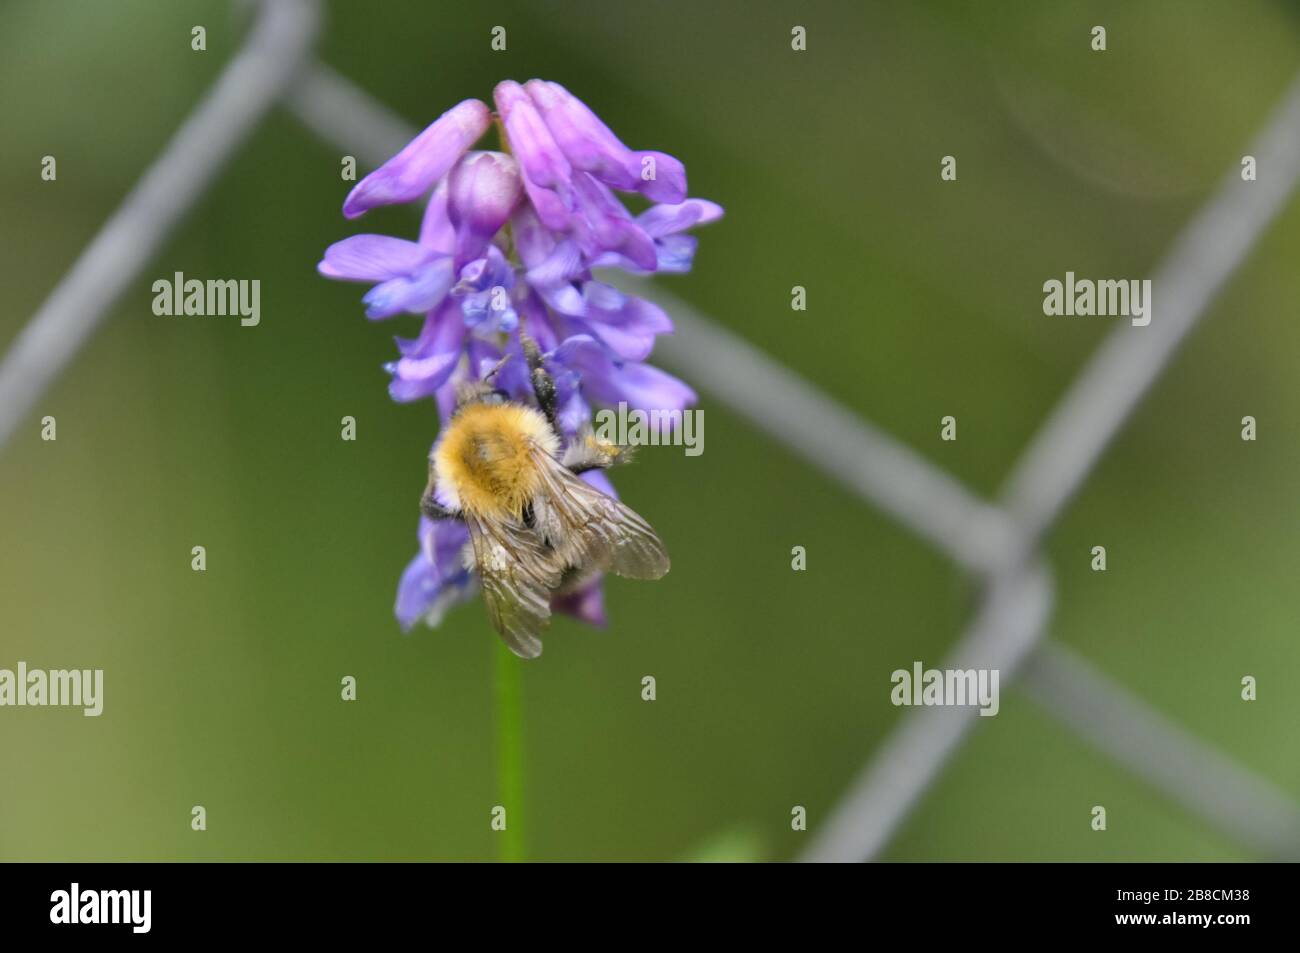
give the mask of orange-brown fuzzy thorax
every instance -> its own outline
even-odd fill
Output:
[[[434,452],[434,463],[439,489],[452,505],[474,515],[492,517],[519,517],[538,489],[540,477],[531,455],[538,449],[554,456],[558,449],[558,440],[543,416],[532,408],[515,403],[489,404],[466,405],[452,418]]]

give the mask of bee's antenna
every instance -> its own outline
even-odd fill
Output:
[[[483,378],[483,382],[491,382],[496,375],[507,362],[510,359],[511,355],[507,353],[497,363]]]

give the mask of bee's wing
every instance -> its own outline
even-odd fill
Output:
[[[561,574],[554,552],[548,550],[536,533],[525,526],[511,522],[482,520],[467,513],[465,519],[490,621],[512,651],[523,658],[535,658],[543,652],[539,634],[549,625],[551,592],[559,586]]]
[[[560,556],[562,565],[606,569],[624,577],[638,579],[658,579],[668,572],[670,564],[664,545],[650,525],[632,509],[588,484],[544,451],[535,450],[534,455],[545,492],[544,507],[535,502],[540,529]]]

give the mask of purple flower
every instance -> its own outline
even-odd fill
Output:
[[[630,409],[681,411],[697,398],[688,385],[647,363],[657,335],[672,332],[672,320],[656,305],[596,279],[592,269],[613,268],[642,274],[689,272],[698,242],[687,230],[720,219],[723,209],[711,201],[688,198],[684,165],[665,153],[630,149],[583,103],[557,83],[534,79],[524,84],[504,81],[493,91],[504,151],[470,151],[493,123],[487,104],[468,99],[442,115],[389,161],[358,183],[344,203],[344,215],[352,219],[377,206],[428,198],[417,241],[361,233],[329,246],[317,268],[325,277],[371,284],[363,299],[367,317],[378,320],[406,312],[424,316],[416,338],[397,338],[398,359],[386,365],[394,401],[434,398],[443,421],[453,413],[456,385],[498,370],[493,383],[517,401],[532,402],[532,392],[518,334],[525,329],[537,343],[556,384],[559,427],[569,438],[592,419],[593,406],[626,404]],[[405,630],[422,619],[434,626],[448,607],[472,594],[477,582],[465,567],[466,530],[458,522],[420,520],[420,551],[402,575],[394,613]],[[578,590],[555,598],[552,607],[598,626],[606,621],[600,578]],[[652,204],[633,216],[616,193],[637,193]],[[616,495],[604,472],[592,471],[582,477],[609,495]]]
[[[555,372],[557,389],[562,403],[567,385],[590,400],[600,405],[615,406],[625,401],[629,408],[650,410],[679,411],[696,403],[696,394],[689,386],[665,372],[645,363],[620,360],[599,342],[585,335],[576,335],[566,339],[556,350],[547,355],[549,368]]]
[[[509,156],[498,152],[478,152],[467,155],[452,168],[448,180],[448,218],[455,231],[456,259],[463,264],[482,255],[507,220],[522,196],[523,186],[517,162]]]
[[[394,613],[404,631],[408,631],[417,622],[423,620],[432,627],[438,624],[447,608],[472,596],[476,585],[471,573],[465,567],[463,552],[468,542],[468,532],[462,524],[452,521],[433,521],[421,516],[418,536],[421,549],[407,566],[399,584]]]
[[[387,318],[404,311],[423,314],[437,307],[454,281],[455,231],[448,218],[446,187],[440,185],[428,203],[418,242],[371,234],[355,235],[328,246],[317,270],[326,277],[375,284],[364,298],[367,317],[374,319]],[[378,172],[359,183],[353,195],[373,177]]]
[[[390,396],[396,401],[407,402],[434,395],[449,379],[460,361],[465,348],[466,331],[458,303],[450,298],[427,315],[419,337],[410,340],[397,337],[396,341],[401,357],[384,367],[394,376],[389,385]]]
[[[518,325],[518,316],[513,305],[512,293],[515,286],[515,273],[499,248],[494,245],[489,247],[484,257],[477,259],[461,270],[461,281],[452,289],[452,294],[460,299],[460,311],[465,325],[480,332],[514,332]]]
[[[698,240],[693,236],[680,234],[690,228],[717,220],[723,213],[721,206],[707,200],[689,199],[677,204],[652,206],[636,218],[637,225],[652,239],[656,254],[656,266],[653,271],[683,273],[690,270]],[[608,251],[592,262],[593,267],[617,267],[632,271],[640,271],[636,263]]]
[[[638,191],[651,201],[673,204],[684,201],[687,194],[685,169],[681,162],[671,156],[657,152],[639,152],[628,149],[590,109],[557,83],[532,79],[524,87],[561,152],[573,168],[587,173],[610,187],[625,191]],[[501,109],[501,91],[518,85],[506,81],[497,87],[497,105]]]
[[[491,115],[486,105],[478,100],[470,99],[462,102],[446,112],[380,168],[357,184],[345,201],[343,211],[346,218],[354,218],[377,206],[413,201],[423,196],[446,175],[453,165],[487,130],[491,122]]]

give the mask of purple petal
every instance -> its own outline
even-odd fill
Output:
[[[448,301],[427,321],[421,335],[414,343],[404,341],[403,357],[389,367],[394,376],[389,386],[390,397],[400,402],[407,402],[435,394],[448,380],[458,365],[465,341],[465,329],[456,303]]]
[[[565,397],[557,401],[557,421],[563,434],[570,435],[577,433],[582,426],[590,422],[592,415],[592,409],[590,405],[583,397],[581,391],[578,387],[570,387]]]
[[[586,254],[593,258],[606,251],[613,251],[626,257],[645,270],[654,270],[658,258],[653,241],[627,214],[625,209],[609,192],[587,173],[580,173],[574,177],[574,197],[581,216],[575,220],[575,233]]]
[[[463,551],[468,540],[468,531],[463,523],[455,520],[431,520],[421,515],[420,522],[419,537],[423,554],[442,578],[452,578],[464,570]]]
[[[553,610],[573,617],[597,628],[604,628],[607,622],[603,598],[603,575],[585,587],[568,594],[554,597],[552,601]]]
[[[491,114],[485,103],[469,98],[449,110],[424,130],[395,156],[356,185],[345,201],[343,210],[345,217],[354,218],[377,206],[411,201],[426,193],[487,130],[491,123]]]
[[[530,79],[527,90],[558,144],[573,167],[590,173],[609,186],[626,191],[638,191],[653,201],[677,203],[686,199],[686,176],[683,164],[674,157],[660,152],[631,150],[580,100],[558,83]]]
[[[394,613],[404,631],[408,631],[421,619],[425,617],[428,611],[436,601],[442,583],[422,553],[416,555],[407,566],[400,580],[394,609]]]
[[[553,309],[563,314],[580,315],[584,313],[586,305],[582,295],[572,282],[586,273],[586,266],[580,249],[574,242],[566,240],[557,244],[546,259],[526,272],[525,279]]]
[[[454,373],[445,383],[434,392],[433,397],[437,406],[440,421],[445,422],[451,419],[456,409],[457,401],[456,376]]]
[[[697,225],[707,224],[721,218],[724,211],[721,206],[708,200],[696,199],[690,199],[676,204],[662,204],[654,205],[638,216],[636,220],[639,226],[654,239],[684,231]]]
[[[445,380],[441,386],[432,384],[433,378],[421,379],[403,379],[395,376],[389,383],[388,389],[391,399],[400,403],[410,403],[428,397],[439,397],[442,389],[447,384]],[[439,408],[441,414],[441,402]]]
[[[574,335],[584,335],[592,337],[602,343],[619,359],[637,361],[645,359],[652,352],[655,341],[655,335],[642,333],[635,328],[627,330],[612,325],[602,324],[579,318],[572,318],[568,323],[568,330]],[[584,388],[590,391],[592,386],[584,384]]]
[[[526,329],[544,353],[554,349],[559,342],[551,317],[538,294],[533,289],[523,289],[524,293],[516,298],[516,307],[525,323]]]
[[[590,269],[616,268],[635,273],[652,273],[658,270],[658,251],[656,255],[656,267],[652,269],[643,269],[622,254],[607,251],[601,253],[589,260]]]
[[[408,631],[416,622],[423,620],[433,627],[438,624],[446,608],[471,596],[475,587],[474,581],[459,557],[468,539],[465,527],[456,521],[447,520],[434,522],[422,517],[419,530],[420,551],[407,566],[399,583],[394,612],[404,631]]]
[[[437,185],[428,202],[422,221],[419,242],[423,246],[449,256],[454,254],[456,241],[455,236],[455,229],[448,216],[448,192],[445,178]]]
[[[537,186],[526,174],[523,179],[524,188],[531,204],[547,227],[562,231],[569,228],[571,217],[569,206],[556,192]]]
[[[643,361],[651,352],[657,335],[672,332],[673,325],[666,313],[652,302],[633,296],[624,295],[616,289],[600,282],[587,282],[584,290],[587,303],[585,323],[592,333],[606,344],[618,357],[633,361]]]
[[[558,284],[534,284],[533,286],[539,295],[551,309],[561,315],[574,316],[581,316],[585,311],[585,303],[580,291],[570,283]]]
[[[542,224],[535,209],[528,203],[522,203],[511,218],[511,235],[522,262],[526,268],[532,268],[544,261],[550,256],[560,238]]]
[[[618,500],[619,496],[607,474],[604,470],[596,469],[587,471],[580,475],[583,480],[604,494]]]
[[[356,281],[381,282],[408,275],[429,261],[432,256],[428,250],[415,243],[383,235],[361,234],[344,239],[329,246],[317,267],[320,274],[330,278]]]
[[[515,282],[514,268],[508,261],[499,247],[494,244],[488,246],[485,255],[468,263],[460,270],[459,280],[452,290],[452,294],[468,294],[485,291],[498,287],[508,290],[513,289]]]
[[[692,236],[679,234],[666,236],[656,242],[657,271],[668,273],[685,273],[690,271],[699,240]]]
[[[584,276],[587,271],[580,248],[573,241],[565,240],[556,244],[549,255],[539,263],[527,270],[526,277],[530,284],[539,285],[548,285],[569,282]]]
[[[616,360],[606,347],[589,335],[574,335],[563,342],[553,353],[553,360],[580,375],[582,392],[599,403],[614,406],[623,400],[633,409],[670,411],[683,409],[697,402],[696,394],[688,385],[663,371],[648,364]]]
[[[586,302],[593,309],[602,313],[618,312],[624,309],[631,301],[640,300],[625,294],[615,287],[604,282],[592,280],[586,283],[583,289]]]
[[[463,157],[450,172],[448,179],[448,212],[451,224],[456,228],[456,245],[459,262],[470,261],[482,255],[488,244],[508,219],[521,199],[523,192],[518,163],[508,155],[496,152],[474,152]]]
[[[460,327],[459,312],[455,302],[445,301],[437,308],[427,313],[418,338],[413,339],[395,338],[400,353],[403,357],[420,358],[428,355],[437,350],[444,350],[451,331]]]
[[[515,401],[523,403],[533,403],[534,393],[526,360],[517,341],[512,340],[507,350],[509,358],[500,368],[495,379],[496,386],[507,394]]]
[[[628,169],[634,155],[587,106],[558,84],[532,79],[525,84],[525,88],[561,150],[573,167],[590,173],[608,185],[632,192],[638,187],[638,178]]]
[[[396,277],[375,286],[362,298],[366,305],[366,316],[373,320],[383,319],[404,311],[412,313],[424,313],[436,307],[445,297],[451,286],[454,275],[452,258],[435,258],[409,276]]]
[[[568,226],[571,168],[522,86],[512,81],[504,81],[495,88],[494,98],[505,128],[511,150],[523,169],[525,189],[541,220],[550,228],[562,230]]]
[[[656,264],[653,269],[645,269],[621,254],[614,252],[605,252],[590,260],[589,269],[616,268],[637,273],[661,272],[666,273],[685,273],[690,272],[698,243],[698,239],[691,235],[671,234],[655,240]]]
[[[629,406],[643,409],[668,411],[681,410],[696,403],[697,395],[688,385],[669,374],[649,364],[627,362],[611,376],[610,402],[614,404],[618,400],[626,400]]]
[[[494,99],[508,135],[513,153],[519,161],[528,177],[536,184],[544,188],[557,189],[567,184],[571,176],[571,168],[549,130],[522,87],[514,81],[503,81],[494,89]]]
[[[651,201],[671,204],[684,202],[687,195],[687,181],[684,165],[675,157],[661,152],[647,151],[635,154],[635,165],[640,182],[638,191]]]

